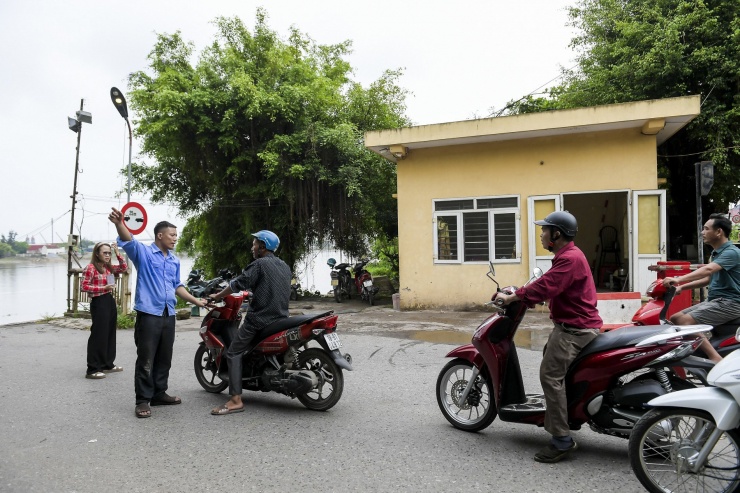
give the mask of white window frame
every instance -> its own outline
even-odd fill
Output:
[[[496,264],[516,264],[522,262],[521,247],[521,199],[520,195],[501,195],[499,196],[469,197],[437,199],[432,199],[433,255],[434,263],[445,264],[486,264],[490,261]],[[486,260],[464,261],[464,247],[465,243],[463,221],[463,214],[468,213],[479,213],[488,211],[488,238],[489,252],[495,248],[494,221],[496,214],[514,214],[515,238],[515,258],[507,258],[503,259],[493,258]],[[439,216],[456,216],[458,230],[456,247],[458,258],[453,260],[443,260],[438,258],[438,232],[437,225]],[[489,209],[477,209],[478,200],[495,199],[503,198],[516,198],[518,206],[512,207]],[[473,200],[474,209],[440,211],[435,211],[437,202]]]

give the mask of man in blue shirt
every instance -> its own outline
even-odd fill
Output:
[[[147,246],[135,240],[123,222],[123,214],[113,207],[108,219],[115,225],[119,237],[118,245],[125,251],[137,270],[136,292],[134,308],[137,313],[134,336],[137,352],[137,359],[135,367],[135,384],[136,400],[135,415],[139,418],[147,418],[151,416],[150,406],[181,404],[181,398],[166,394],[175,336],[176,295],[188,302],[201,307],[208,303],[191,295],[180,281],[180,261],[173,253],[177,238],[177,228],[164,220],[154,227],[155,242]]]
[[[678,325],[706,324],[714,326],[723,324],[740,317],[740,250],[728,239],[732,229],[731,221],[723,214],[711,214],[709,219],[703,226],[702,235],[703,241],[714,249],[710,257],[710,262],[690,273],[679,277],[666,277],[662,283],[667,287],[672,284],[677,284],[676,295],[684,289],[700,288],[708,285],[708,296],[706,301],[674,314],[671,318],[672,323]],[[700,347],[711,360],[717,362],[723,359],[706,339]]]

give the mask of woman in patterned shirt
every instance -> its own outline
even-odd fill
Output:
[[[123,371],[122,367],[114,365],[116,353],[116,335],[117,313],[116,303],[113,293],[115,286],[115,276],[127,270],[127,265],[115,246],[105,242],[100,242],[94,246],[91,263],[87,265],[83,273],[82,290],[90,294],[91,299],[90,308],[92,320],[92,325],[87,347],[87,367],[86,378],[93,379],[105,379],[106,373]],[[111,265],[112,252],[116,255],[119,265]]]

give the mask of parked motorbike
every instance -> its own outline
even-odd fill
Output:
[[[601,334],[582,350],[570,367],[565,378],[569,406],[568,410],[571,429],[578,429],[587,422],[595,432],[627,438],[635,423],[647,410],[646,403],[653,398],[680,389],[696,387],[693,383],[676,376],[670,368],[684,365],[683,360],[699,346],[702,333],[711,330],[707,325],[689,326],[635,326]],[[498,312],[490,316],[477,328],[471,343],[457,348],[446,354],[452,359],[440,372],[436,386],[437,402],[445,418],[456,428],[467,431],[479,431],[490,425],[498,415],[502,421],[525,423],[543,426],[545,413],[544,394],[525,394],[514,336],[527,311],[527,306],[520,300],[505,307],[496,306]],[[488,277],[498,286],[491,263]],[[541,275],[541,270],[535,269],[535,275],[529,282]],[[506,287],[503,292],[513,292],[515,287]]]
[[[369,259],[362,259],[352,267],[355,275],[354,282],[355,288],[357,293],[360,294],[362,300],[369,302],[370,306],[374,306],[374,298],[379,289],[373,285],[372,275],[365,268],[369,261]]]
[[[372,275],[364,268],[370,261],[367,259],[360,260],[351,268],[354,273],[354,281],[352,278],[352,274],[349,269],[350,264],[346,263],[336,264],[336,259],[330,258],[326,263],[332,268],[331,275],[331,282],[335,299],[339,304],[344,296],[351,300],[353,293],[359,295],[363,301],[368,301],[371,306],[373,306],[375,297],[379,289],[373,285]]]
[[[639,480],[648,491],[656,493],[679,491],[733,492],[740,490],[740,351],[734,351],[717,364],[708,374],[708,382],[712,387],[688,389],[657,397],[647,404],[654,407],[638,420],[629,442],[629,454],[631,467]]]
[[[203,298],[211,294],[218,293],[226,287],[226,282],[234,277],[229,269],[221,269],[218,276],[210,280],[203,280],[203,271],[200,269],[195,269],[190,272],[186,282],[186,286],[191,294],[198,298]]]
[[[343,263],[337,264],[335,258],[328,258],[327,265],[332,269],[330,273],[331,279],[331,284],[335,300],[337,303],[341,303],[342,297],[346,295],[349,300],[352,296],[351,281],[351,276],[348,263]]]
[[[279,320],[262,329],[258,334],[259,340],[254,348],[245,355],[243,361],[243,389],[266,392],[273,391],[298,399],[308,409],[324,411],[334,406],[342,395],[344,382],[342,370],[352,370],[350,355],[341,353],[342,342],[337,334],[337,316],[330,311],[320,314],[291,317]],[[250,296],[250,292],[237,292],[225,297],[221,306],[214,306],[204,318],[200,330],[202,341],[195,352],[194,367],[197,380],[206,391],[220,394],[228,385],[228,366],[224,353],[231,343],[241,319],[241,309],[245,301]],[[320,347],[308,345],[313,342]]]
[[[295,301],[304,295],[304,293],[300,283],[295,275],[291,280],[291,285],[290,300]]]
[[[646,296],[651,299],[632,316],[632,323],[623,327],[650,325],[671,324],[667,319],[677,311],[671,309],[671,303],[675,295],[675,287],[666,288],[660,279],[650,284],[646,291]],[[740,342],[736,339],[735,334],[740,325],[740,317],[727,323],[712,327],[710,342],[717,352],[723,357],[737,349],[740,349]],[[696,352],[694,356],[707,357],[700,347]],[[622,326],[612,330],[622,330]]]

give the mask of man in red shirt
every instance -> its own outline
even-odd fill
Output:
[[[530,306],[548,299],[550,304],[550,317],[553,321],[554,327],[546,346],[540,369],[540,377],[546,404],[544,428],[553,436],[550,443],[533,457],[538,462],[553,463],[559,461],[577,448],[577,444],[570,435],[566,392],[564,381],[568,368],[583,348],[596,338],[603,323],[598,313],[596,290],[589,264],[583,252],[572,243],[577,231],[577,222],[574,216],[565,210],[549,214],[544,220],[534,221],[543,228],[540,237],[543,247],[554,253],[551,268],[540,278],[511,294],[498,293],[496,297],[506,304],[520,300]]]

